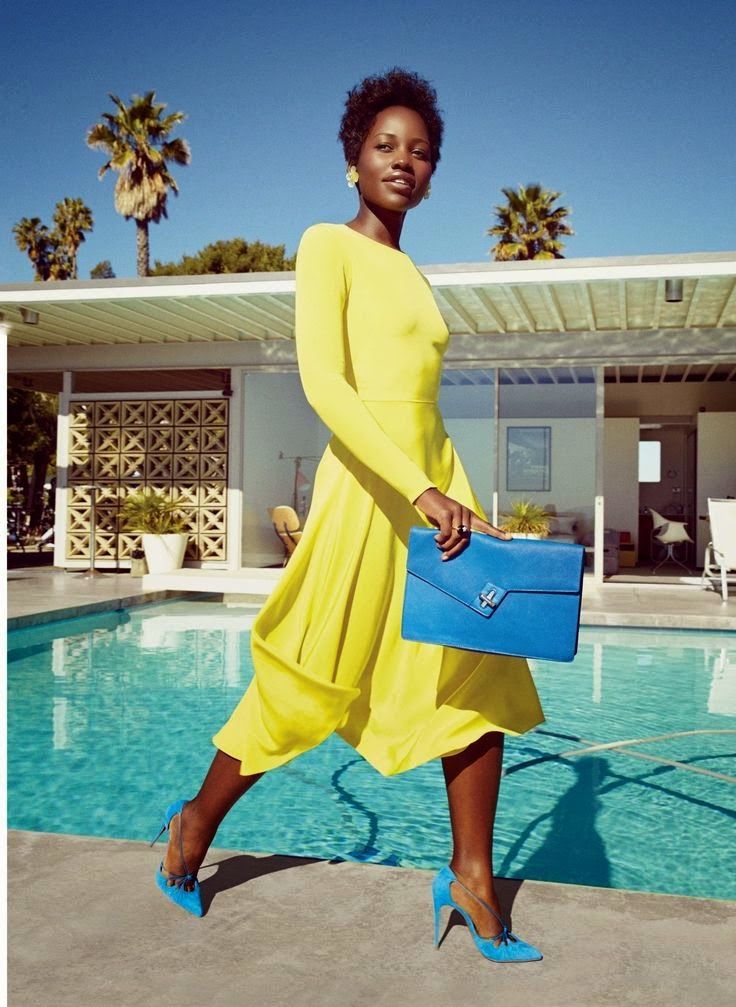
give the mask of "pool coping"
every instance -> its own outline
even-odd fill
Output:
[[[8,617],[6,621],[7,631],[46,624],[101,612],[116,611],[153,602],[177,599],[202,600],[210,596],[208,592],[197,592],[163,589],[117,597],[112,597],[93,602],[86,602],[64,608],[58,608]]]
[[[176,599],[194,601],[206,600],[223,602],[226,596],[221,592],[163,589],[157,589],[59,608],[8,617],[6,621],[7,631],[46,624],[101,612],[118,611],[123,609],[161,601]],[[599,611],[582,609],[580,627],[603,627],[692,629],[736,633],[736,617],[729,615],[687,613]],[[265,599],[259,596],[253,596],[253,604],[262,603]]]

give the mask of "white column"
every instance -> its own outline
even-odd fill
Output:
[[[57,418],[56,474],[54,542],[54,567],[64,567],[66,560],[66,535],[68,496],[69,435],[70,423],[70,398],[72,391],[72,372],[64,371]]]
[[[493,370],[494,378],[493,382],[494,394],[493,412],[494,422],[494,485],[491,522],[494,527],[498,527],[499,511],[500,471],[500,408],[499,404],[500,390],[500,369],[496,366]]]
[[[603,365],[595,367],[596,387],[595,476],[594,537],[594,581],[596,585],[603,585],[604,543],[604,491],[604,429],[605,407],[605,373]]]
[[[228,475],[227,496],[227,570],[239,570],[242,564],[243,504],[244,452],[244,391],[243,370],[239,368],[231,368],[231,386],[233,393],[230,400],[229,421]]]

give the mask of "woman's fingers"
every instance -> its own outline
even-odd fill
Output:
[[[436,544],[443,553],[442,560],[450,559],[462,552],[467,546],[473,531],[494,536],[503,540],[512,539],[512,535],[494,526],[461,503],[437,491],[429,502],[433,505],[426,509],[420,508],[439,529],[435,537]],[[462,525],[465,531],[458,531]]]
[[[452,501],[456,505],[453,509],[452,515],[451,535],[442,546],[443,550],[443,560],[449,559],[458,554],[468,545],[471,528],[471,521],[474,515],[470,509],[458,502]],[[460,530],[461,526],[464,530]]]
[[[478,516],[469,508],[459,505],[460,519],[452,521],[454,526],[451,533],[438,542],[443,551],[442,561],[448,560],[461,553],[468,545],[471,532],[478,532],[482,534],[487,534],[502,540],[509,540],[513,538],[512,534],[496,527]],[[461,523],[468,531],[460,532],[456,529]]]
[[[513,538],[512,534],[496,527],[474,514],[473,529],[481,532],[487,534],[506,540]]]

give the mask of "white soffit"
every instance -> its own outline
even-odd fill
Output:
[[[419,267],[431,284],[439,308],[452,335],[708,329],[736,329],[736,252],[497,263],[465,263]],[[5,329],[9,347],[69,346],[292,340],[294,320],[294,272],[186,277],[157,277],[0,285],[0,327]],[[682,302],[665,302],[665,279],[682,279]],[[39,312],[38,324],[28,324],[22,320],[21,307]]]

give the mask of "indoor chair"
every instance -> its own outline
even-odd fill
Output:
[[[694,542],[688,533],[685,522],[675,521],[660,514],[649,506],[649,512],[652,518],[654,537],[666,547],[666,553],[662,560],[650,571],[653,575],[659,567],[669,560],[679,565],[689,573],[693,572],[674,555],[674,549],[677,544],[685,542]]]
[[[282,566],[286,565],[296,546],[302,534],[299,517],[293,507],[285,505],[280,505],[267,509],[275,530],[283,545],[285,551]]]

